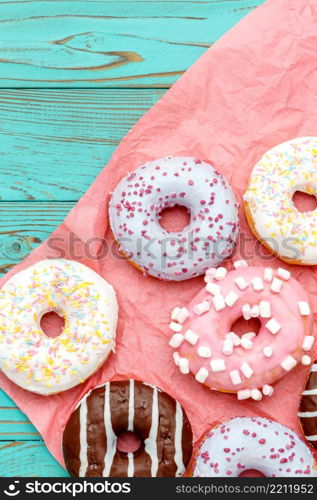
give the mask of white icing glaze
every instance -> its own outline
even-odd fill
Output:
[[[151,428],[148,438],[144,442],[145,450],[151,458],[151,477],[156,477],[158,468],[157,440],[158,424],[159,424],[158,417],[159,419],[158,398],[158,390],[154,385],[153,388],[152,414]]]
[[[242,417],[236,417],[216,427],[210,431],[202,442],[194,462],[192,476],[197,477],[237,477],[245,470],[254,469],[259,471],[267,477],[317,477],[317,466],[313,456],[306,444],[291,430],[285,426],[266,418],[254,417],[250,418]]]
[[[17,273],[8,280],[0,291],[0,308],[1,314],[0,337],[0,367],[7,377],[24,389],[45,395],[61,392],[81,383],[96,371],[109,355],[115,344],[115,337],[118,309],[115,293],[111,285],[91,269],[78,262],[59,259],[41,261]],[[46,336],[40,326],[40,320],[44,314],[53,311],[65,319],[65,327],[61,334],[54,338]]]
[[[223,176],[208,163],[189,157],[167,157],[149,162],[124,178],[117,186],[110,201],[109,212],[111,228],[124,254],[141,269],[151,275],[162,279],[178,281],[201,275],[207,268],[218,264],[232,253],[238,232],[238,219],[237,204],[231,188]],[[162,210],[177,205],[186,206],[191,216],[190,224],[181,231],[170,233],[161,227],[159,221]]]
[[[284,260],[297,261],[307,265],[317,264],[317,209],[307,213],[298,211],[292,200],[294,192],[299,191],[313,195],[317,195],[317,137],[301,137],[281,144],[266,152],[252,170],[249,184],[243,198],[252,219],[252,225],[256,234],[275,252]]]
[[[182,437],[183,425],[183,413],[181,405],[176,401],[175,420],[175,435],[174,439],[175,443],[175,454],[174,459],[177,466],[177,470],[175,476],[180,476],[185,472],[185,467],[183,461]]]
[[[88,465],[87,452],[87,405],[86,401],[88,396],[87,394],[81,403],[79,416],[80,420],[80,433],[79,437],[80,443],[80,455],[79,453],[80,464],[79,477],[85,477]]]
[[[103,477],[109,477],[114,458],[116,451],[117,441],[117,437],[113,430],[111,419],[110,396],[110,381],[105,384],[104,416],[104,421],[106,434],[107,444],[106,454],[104,460],[104,464]]]

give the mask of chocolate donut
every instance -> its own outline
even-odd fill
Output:
[[[83,398],[69,418],[63,434],[63,450],[66,467],[71,475],[77,477],[174,477],[183,475],[190,460],[192,451],[192,432],[190,423],[181,405],[170,396],[154,386],[135,380],[107,382],[104,386],[93,389]],[[139,449],[133,452],[125,452],[117,450],[117,439],[119,435],[128,431],[135,433],[140,440]]]
[[[311,367],[310,374],[307,381],[305,388],[303,392],[298,415],[305,434],[306,439],[310,442],[311,445],[317,448],[317,361]]]

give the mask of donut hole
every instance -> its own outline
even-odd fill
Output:
[[[317,199],[315,195],[311,195],[307,193],[299,191],[294,192],[292,200],[297,210],[302,213],[314,211],[317,207]]]
[[[177,205],[171,207],[165,208],[160,212],[159,217],[159,223],[162,228],[169,233],[173,233],[182,231],[186,227],[190,224],[190,214],[188,210],[185,206]]]
[[[120,433],[117,438],[117,450],[122,453],[135,453],[141,448],[142,442],[142,441],[140,437],[136,432],[130,431],[125,431],[121,433]]]
[[[261,327],[261,323],[259,319],[257,318],[251,318],[250,320],[246,320],[242,317],[239,317],[232,325],[231,327],[231,331],[235,333],[241,337],[244,333],[254,332],[257,336],[259,332]]]
[[[45,313],[42,317],[40,321],[40,326],[44,334],[48,337],[54,338],[60,335],[64,329],[65,325],[65,321],[63,317],[59,316],[56,312],[52,311],[51,312]]]
[[[253,469],[247,469],[249,470],[245,470],[237,477],[267,477],[260,472],[260,471]]]

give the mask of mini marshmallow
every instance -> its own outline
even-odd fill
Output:
[[[278,278],[275,277],[273,280],[270,288],[272,292],[279,293],[280,293],[283,285],[283,281]]]
[[[253,374],[254,372],[253,370],[247,362],[245,362],[241,364],[240,369],[242,373],[245,377],[249,379]]]
[[[239,400],[243,400],[247,399],[251,397],[251,391],[249,389],[245,389],[237,392],[237,399]]]
[[[212,276],[207,275],[204,277],[204,281],[206,284],[213,281],[213,280]]]
[[[273,269],[271,268],[265,268],[264,273],[264,281],[269,283],[270,282],[272,281],[273,277]]]
[[[315,340],[314,336],[304,336],[303,342],[302,343],[302,347],[304,351],[310,351],[315,341]]]
[[[169,342],[169,345],[174,348],[178,348],[182,343],[184,341],[184,337],[183,335],[179,333],[175,333],[171,338]]]
[[[245,337],[241,337],[241,342],[240,344],[245,350],[249,350],[253,348],[253,343],[249,338]]]
[[[297,362],[292,356],[289,356],[285,358],[281,363],[282,368],[286,371],[289,371],[296,366]]]
[[[239,385],[241,382],[241,378],[238,370],[233,370],[229,372],[229,375],[233,385]]]
[[[225,277],[227,273],[227,272],[226,268],[222,267],[218,267],[216,270],[214,277],[214,279],[219,280],[223,280]]]
[[[301,363],[305,366],[311,365],[312,361],[311,357],[307,355],[303,355],[301,359]]]
[[[264,289],[264,285],[261,277],[257,277],[253,279],[252,278],[251,282],[254,290],[256,291],[260,291]]]
[[[271,357],[273,353],[273,350],[271,346],[267,346],[263,348],[263,353],[265,357]]]
[[[261,391],[257,389],[253,389],[252,391],[251,389],[251,398],[256,401],[260,401],[262,399],[262,395]]]
[[[177,321],[181,324],[182,324],[189,318],[190,314],[187,308],[185,307],[184,307],[178,312],[177,317]]]
[[[175,307],[172,312],[171,315],[171,319],[174,321],[178,320],[177,319],[178,314],[181,310],[181,308],[177,307]]]
[[[225,298],[225,302],[228,307],[232,307],[235,304],[239,297],[238,296],[235,292],[231,291]]]
[[[281,325],[273,318],[271,318],[265,325],[265,326],[273,335],[277,334],[280,330],[281,329]]]
[[[218,285],[212,282],[208,282],[205,288],[206,291],[214,296],[219,295],[221,292],[221,287]]]
[[[253,305],[255,306],[252,306],[250,314],[251,316],[251,318],[256,318],[258,317],[260,312],[259,307],[258,305]]]
[[[206,300],[194,306],[194,311],[196,315],[201,315],[210,310],[210,305],[208,301]]]
[[[254,332],[248,332],[244,334],[243,334],[241,338],[246,338],[250,340],[252,340],[255,336],[256,338],[256,333]]]
[[[273,387],[267,384],[265,384],[262,389],[262,391],[263,395],[268,396],[270,397],[273,393],[274,391]]]
[[[179,363],[180,357],[178,352],[173,352],[173,359],[176,366],[179,366]]]
[[[212,352],[210,348],[206,346],[200,346],[197,351],[199,356],[203,358],[210,358],[212,356]]]
[[[233,263],[233,265],[235,269],[244,268],[248,267],[248,265],[247,261],[242,259],[243,260],[239,260]]]
[[[291,275],[291,273],[290,272],[283,268],[278,268],[277,272],[277,276],[282,279],[288,281]]]
[[[222,353],[226,355],[231,355],[233,352],[233,340],[230,338],[226,338],[223,342],[223,344]]]
[[[241,276],[236,278],[235,279],[234,281],[240,290],[245,290],[249,285],[249,284],[245,279],[245,278]]]
[[[247,320],[251,319],[251,308],[249,304],[244,304],[242,307],[242,314],[244,319]]]
[[[216,311],[219,311],[225,308],[226,306],[225,300],[223,296],[221,295],[217,295],[213,297],[212,300],[213,303]]]
[[[271,316],[271,307],[269,302],[267,301],[261,301],[259,307],[259,313],[260,317],[265,318],[270,318]]]
[[[185,332],[184,336],[185,340],[191,344],[191,345],[195,345],[197,342],[199,338],[199,335],[198,335],[194,332],[191,330],[189,329]]]
[[[214,372],[218,372],[225,371],[226,369],[226,365],[224,360],[222,359],[217,359],[210,361],[211,370]]]
[[[212,267],[208,269],[207,270],[205,274],[205,275],[209,276],[214,277],[217,269],[213,267]]]
[[[170,329],[175,332],[179,333],[182,329],[182,325],[179,324],[173,321],[172,321],[169,326]]]
[[[234,332],[230,332],[227,334],[226,335],[225,339],[230,338],[232,340],[234,348],[240,345],[241,341],[240,337],[236,334]]]
[[[180,357],[179,360],[178,365],[179,363],[180,372],[183,374],[188,374],[189,372],[189,362],[187,358],[184,358]]]
[[[298,307],[299,311],[302,316],[306,316],[310,315],[311,311],[310,312],[310,307],[308,303],[309,302],[303,301],[299,301],[298,303]]]
[[[198,382],[203,383],[205,382],[208,377],[209,373],[207,369],[205,367],[201,367],[197,373],[196,372],[195,378]]]

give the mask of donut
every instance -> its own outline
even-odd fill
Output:
[[[308,295],[298,281],[291,277],[289,271],[282,268],[274,269],[267,267],[247,267],[246,261],[239,261],[234,265],[238,268],[229,272],[225,268],[221,267],[207,271],[205,279],[206,285],[192,300],[187,307],[176,307],[172,312],[170,326],[173,333],[168,344],[175,349],[173,355],[175,363],[183,374],[192,373],[197,381],[206,385],[212,389],[228,392],[237,392],[238,399],[248,399],[261,400],[263,394],[270,396],[273,392],[272,383],[281,378],[301,361],[304,365],[312,362],[305,352],[311,349],[315,338],[311,335],[312,321]],[[232,326],[240,318],[247,320],[257,317],[261,325],[258,333],[248,332],[241,336],[232,331]]]
[[[48,395],[64,391],[82,383],[102,365],[115,345],[115,337],[118,309],[115,293],[111,285],[88,267],[78,262],[61,259],[54,259],[41,261],[17,273],[8,280],[0,291],[0,368],[6,376],[19,386],[31,392]],[[54,338],[46,335],[41,328],[40,323],[42,316],[49,312],[54,312],[64,318],[65,326],[60,335]]]
[[[191,464],[191,477],[237,477],[243,472],[251,469],[257,470],[267,477],[317,477],[317,464],[308,446],[289,428],[270,419],[258,417],[236,417],[228,421],[216,426],[205,436],[200,445]]]
[[[215,266],[233,252],[238,232],[238,217],[237,204],[233,193],[225,178],[208,163],[189,157],[173,157],[169,156],[145,164],[122,179],[115,189],[111,198],[109,209],[110,224],[121,253],[140,270],[147,274],[165,280],[180,281],[201,275],[208,267]],[[190,215],[190,223],[181,231],[169,233],[160,226],[160,215],[164,209],[182,205],[186,207]]]
[[[317,449],[317,361],[311,367],[309,376],[304,390],[301,398],[298,416],[305,435],[305,438],[309,441],[311,445]]]
[[[293,194],[298,191],[312,195],[317,195],[317,137],[305,137],[295,139],[281,144],[266,152],[253,169],[247,189],[243,197],[246,216],[251,230],[256,237],[272,252],[287,262],[305,265],[317,265],[317,209],[304,213],[298,210],[293,201]]]
[[[154,386],[134,380],[110,382],[89,392],[77,406],[67,422],[63,435],[63,451],[66,467],[71,476],[80,477],[174,477],[183,475],[190,460],[192,451],[192,430],[185,412],[179,403],[166,393]],[[140,443],[137,450],[128,452],[117,450],[117,437],[128,431],[138,436]]]

